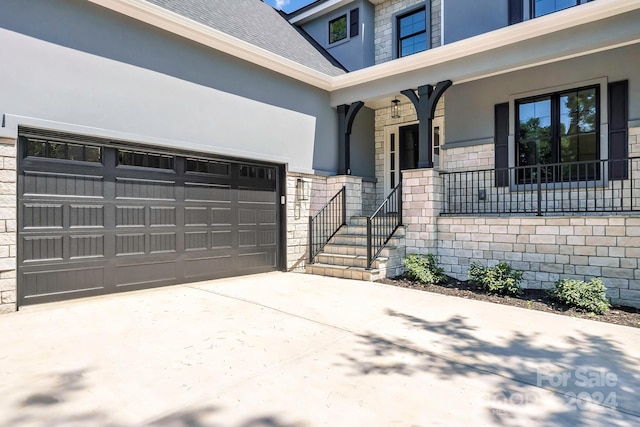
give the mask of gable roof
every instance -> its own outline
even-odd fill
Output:
[[[344,68],[327,53],[320,50],[306,38],[301,33],[273,8],[259,0],[145,0],[151,3],[189,19],[217,30],[310,68],[332,77],[345,74]]]

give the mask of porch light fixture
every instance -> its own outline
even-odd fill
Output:
[[[398,119],[396,118],[400,118],[399,109],[399,105],[400,101],[395,98],[395,99],[390,102],[392,102],[391,111],[391,118]]]

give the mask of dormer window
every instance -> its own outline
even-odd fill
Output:
[[[343,40],[347,38],[347,15],[345,14],[329,21],[329,44],[331,44]]]
[[[425,8],[423,7],[397,17],[397,29],[398,57],[404,57],[427,49],[427,39],[426,16]]]

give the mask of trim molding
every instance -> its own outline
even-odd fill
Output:
[[[491,50],[603,20],[640,9],[640,0],[600,0],[564,10],[493,31],[413,55],[334,77],[329,76],[219,31],[142,0],[88,0],[96,4],[244,60],[327,91],[339,90],[441,64]],[[581,52],[575,56],[640,42],[640,36],[632,40],[615,46],[608,46],[592,51]],[[456,84],[488,77],[488,75],[481,75],[454,82]],[[529,64],[503,71],[506,72],[541,64]],[[561,57],[550,59],[545,62],[552,62],[568,58]]]

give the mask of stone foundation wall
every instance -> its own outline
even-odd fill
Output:
[[[596,217],[470,217],[437,217],[438,242],[436,248],[431,248],[439,257],[440,262],[448,274],[460,279],[465,279],[470,263],[476,261],[483,265],[494,265],[501,261],[506,261],[514,268],[524,270],[525,288],[551,288],[557,280],[564,278],[589,280],[593,277],[600,277],[608,288],[608,294],[614,303],[640,307],[640,271],[638,263],[640,256],[640,217],[600,216]],[[408,252],[418,252],[421,248],[408,248]]]
[[[524,288],[551,288],[557,280],[564,278],[587,280],[599,276],[608,288],[608,294],[614,304],[640,307],[640,213],[608,215],[545,216],[541,217],[508,215],[494,216],[439,216],[447,199],[446,176],[435,170],[405,171],[403,184],[404,220],[407,230],[406,236],[407,253],[433,253],[439,256],[440,263],[448,274],[459,279],[466,279],[468,269],[473,261],[486,265],[494,265],[503,260],[515,268],[524,271]],[[485,145],[464,148],[447,150],[449,167],[465,170],[484,168],[484,164],[473,164],[464,169],[463,164],[472,160],[488,159],[491,168],[493,152]],[[639,203],[640,171],[633,169],[624,185],[627,192],[634,185],[634,202]],[[631,128],[629,134],[630,157],[640,155],[640,128]],[[606,187],[598,189],[601,193],[615,195],[615,190]],[[491,157],[486,156],[481,153],[491,153]],[[547,203],[559,203],[553,199]]]
[[[12,139],[0,139],[0,313],[16,311],[16,263],[17,207],[17,198],[16,141]]]

